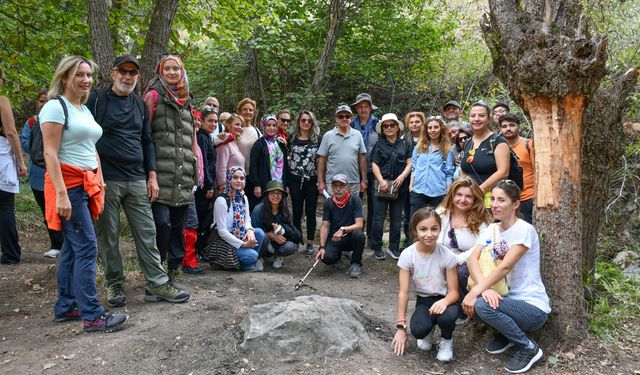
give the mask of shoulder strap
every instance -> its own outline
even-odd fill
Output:
[[[95,114],[94,118],[98,124],[102,125],[103,122],[106,115],[108,105],[107,90],[100,88],[95,90],[96,94],[96,99],[94,103],[93,113]]]
[[[527,138],[525,138],[525,147],[529,156],[530,160],[531,158],[531,151],[529,145],[529,141],[531,141]]]
[[[64,120],[63,128],[66,129],[68,128],[68,110],[66,104],[61,96],[58,96],[57,99],[60,103],[62,107],[65,119]]]

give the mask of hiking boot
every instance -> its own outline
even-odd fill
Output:
[[[334,262],[333,267],[338,270],[343,270],[345,267],[345,263],[340,259],[335,263]]]
[[[119,313],[111,313],[106,311],[100,316],[93,321],[85,320],[83,322],[83,332],[103,332],[107,333],[116,331],[122,328],[129,316],[127,314]]]
[[[450,362],[453,358],[453,342],[452,338],[450,339],[446,339],[442,338],[438,346],[437,360],[444,362]]]
[[[432,339],[434,330],[433,330],[423,339],[418,339],[417,342],[417,347],[422,350],[425,351],[429,351],[431,350],[433,346]]]
[[[513,345],[508,339],[501,334],[497,334],[491,341],[485,345],[485,349],[488,353],[493,354],[499,354],[504,352]]]
[[[147,286],[145,289],[144,301],[151,302],[165,301],[173,303],[182,303],[187,301],[191,297],[188,293],[182,290],[176,288],[168,282],[164,284],[153,288]]]
[[[190,274],[200,274],[204,272],[204,269],[203,269],[199,267],[193,267],[183,266],[182,269],[183,273]]]
[[[49,250],[43,254],[43,257],[55,259],[60,254],[60,250],[56,249],[51,249]]]
[[[81,316],[80,312],[77,307],[75,307],[70,310],[62,314],[56,314],[55,316],[55,320],[57,323],[61,323],[69,321],[80,320],[81,320]]]
[[[350,269],[349,274],[351,278],[359,278],[361,275],[361,269],[359,265],[355,263],[353,264],[351,264],[351,268]]]
[[[255,268],[255,271],[259,272],[263,272],[264,270],[264,262],[262,258],[261,258],[257,260]]]
[[[375,257],[378,260],[385,260],[386,258],[386,256],[384,252],[380,249],[374,249]]]
[[[175,269],[177,270],[169,270],[167,274],[168,278],[169,278],[168,283],[177,289],[181,289],[180,288],[177,283],[182,278],[179,270]]]
[[[272,265],[274,269],[280,269],[283,265],[283,257],[278,257],[280,256],[276,257]]]
[[[525,347],[520,347],[515,350],[511,359],[507,363],[505,367],[506,370],[511,373],[522,373],[528,371],[532,366],[536,362],[543,356],[543,352],[539,347],[537,343],[534,343],[534,348],[530,349]]]
[[[314,248],[312,244],[308,243],[307,242],[306,249],[306,254],[311,255],[314,253]]]
[[[117,284],[112,286],[108,287],[108,305],[111,307],[122,307],[127,304],[126,297],[125,292],[124,294],[123,285]]]
[[[399,259],[401,252],[397,250],[386,249],[388,250],[385,252],[395,260]]]

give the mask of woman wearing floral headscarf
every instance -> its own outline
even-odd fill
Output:
[[[245,181],[245,174],[242,167],[232,167],[227,170],[226,177],[226,184],[224,192],[215,200],[214,207],[214,224],[220,238],[236,249],[236,251],[240,264],[240,270],[253,271],[257,270],[256,266],[259,250],[265,235],[262,229],[252,227],[248,200],[244,193]]]
[[[262,193],[266,188],[267,183],[273,179],[282,183],[286,186],[288,174],[288,167],[286,146],[277,140],[278,122],[274,115],[270,114],[263,117],[260,122],[262,129],[264,135],[258,139],[252,147],[250,157],[250,167],[249,182],[254,186],[253,191],[253,196],[257,202],[262,197]]]
[[[193,199],[193,187],[198,185],[197,153],[193,148],[198,146],[194,139],[195,133],[193,119],[190,107],[191,100],[187,75],[182,62],[178,56],[167,55],[162,58],[156,69],[157,78],[151,82],[144,96],[149,111],[152,131],[155,147],[159,193],[157,200],[153,202],[152,207],[156,227],[157,243],[162,259],[168,259],[169,281],[174,282],[176,272],[184,256],[185,248],[184,232],[186,210]]]

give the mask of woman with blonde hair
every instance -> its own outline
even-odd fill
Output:
[[[437,207],[445,196],[448,186],[452,183],[454,170],[454,152],[447,137],[446,125],[440,116],[432,116],[427,119],[412,155],[412,173],[409,187],[412,213],[425,206]]]
[[[26,176],[27,170],[20,146],[20,140],[16,128],[9,98],[0,95],[0,246],[2,254],[0,258],[0,264],[12,265],[20,262],[21,250],[18,240],[14,207],[15,195],[19,193],[19,187],[18,176]],[[4,72],[0,69],[0,89],[4,84]]]
[[[407,128],[406,133],[400,137],[407,140],[410,146],[410,150],[413,150],[419,139],[421,133],[423,129],[426,117],[424,112],[416,111],[405,114],[404,123]],[[410,194],[405,194],[403,212],[403,229],[405,238],[403,243],[402,248],[408,247],[411,243],[411,236],[409,228],[409,223],[411,215]]]
[[[92,86],[95,63],[81,56],[69,56],[61,60],[54,74],[48,94],[49,100],[42,108],[40,114],[46,170],[44,186],[46,217],[49,228],[63,231],[64,241],[57,269],[57,282],[58,296],[54,309],[56,322],[62,322],[83,319],[84,332],[111,332],[120,329],[129,316],[119,313],[113,314],[106,311],[97,297],[96,278],[97,243],[93,222],[101,213],[104,202],[104,186],[95,144],[102,135],[102,128],[97,124],[88,108],[83,104],[88,98]]]
[[[242,133],[237,140],[237,144],[240,151],[245,159],[244,166],[247,176],[251,175],[250,164],[251,149],[256,142],[262,135],[261,131],[254,125],[257,114],[256,102],[250,98],[243,98],[238,104],[236,110],[243,120],[243,129]],[[255,185],[251,183],[249,177],[246,182],[245,192],[248,198],[251,209],[259,203],[260,198],[255,197],[253,193]]]

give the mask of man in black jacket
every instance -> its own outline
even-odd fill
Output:
[[[166,273],[162,267],[159,250],[156,245],[156,233],[150,204],[157,198],[159,190],[156,178],[155,151],[149,123],[149,114],[141,98],[133,92],[140,76],[140,65],[134,57],[125,55],[116,58],[110,73],[113,83],[110,89],[93,91],[86,104],[103,130],[103,134],[96,146],[101,162],[102,173],[105,181],[105,205],[104,210],[96,223],[96,231],[105,266],[105,277],[108,289],[108,304],[112,307],[120,307],[126,305],[126,297],[123,286],[124,278],[122,260],[119,250],[120,218],[120,206],[124,209],[136,246],[140,266],[148,283],[144,298],[147,301],[185,302],[191,296],[170,283]]]

